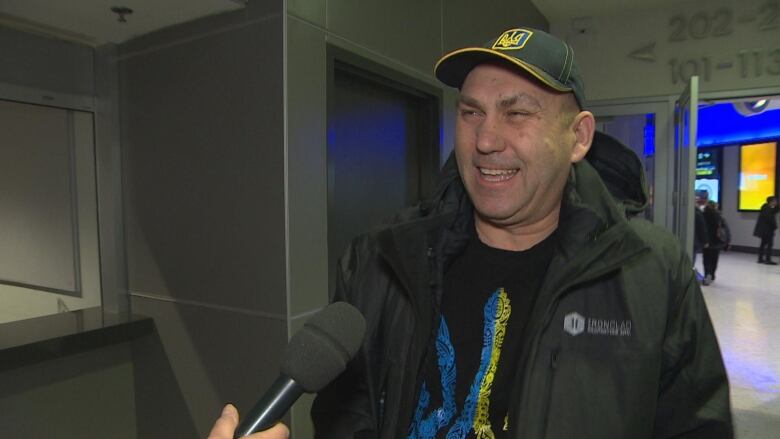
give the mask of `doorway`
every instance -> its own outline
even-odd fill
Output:
[[[645,214],[647,219],[670,230],[673,219],[670,207],[673,188],[668,178],[672,161],[670,131],[672,106],[669,101],[657,101],[655,102],[596,104],[589,107],[596,117],[596,129],[605,133],[619,140],[634,151],[641,160],[646,176],[649,195],[649,203]]]
[[[647,175],[648,185],[652,195],[649,217],[655,223],[674,233],[676,223],[682,228],[682,223],[677,215],[693,209],[692,197],[682,197],[678,192],[681,176],[679,172],[684,166],[690,175],[685,179],[685,190],[693,191],[696,180],[696,165],[696,149],[687,151],[694,152],[693,159],[686,162],[676,155],[684,150],[675,150],[676,137],[680,134],[674,127],[675,102],[677,98],[672,96],[662,98],[626,99],[596,102],[589,106],[596,116],[597,128],[617,138],[631,147],[641,158]],[[710,149],[720,148],[721,176],[719,183],[719,202],[723,216],[729,223],[732,236],[732,248],[754,253],[757,242],[751,235],[757,213],[739,209],[740,165],[739,149],[732,140],[728,131],[733,124],[727,121],[708,125],[706,111],[715,104],[727,104],[742,112],[756,111],[758,104],[764,113],[776,110],[780,114],[780,87],[764,89],[699,93],[696,118],[700,125],[693,141],[696,145]],[[780,122],[767,124],[755,135],[763,141],[780,140]],[[713,127],[718,129],[716,137],[727,140],[709,141],[707,132]],[[776,186],[780,191],[780,175],[776,175]],[[758,119],[758,114],[749,116],[751,120]],[[689,129],[691,113],[687,117]],[[780,158],[776,167],[780,170]],[[652,142],[653,148],[647,147]]]
[[[329,286],[331,292],[335,284],[336,263],[353,237],[389,220],[396,211],[418,202],[431,193],[439,167],[439,136],[440,90],[336,47],[329,47],[328,109],[327,122],[328,228],[328,252]]]

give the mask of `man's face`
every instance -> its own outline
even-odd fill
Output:
[[[775,207],[778,205],[778,199],[776,198],[771,198],[769,202],[770,207],[774,208]]]
[[[461,177],[477,212],[478,219],[500,226],[532,224],[559,207],[562,192],[570,170],[571,163],[582,158],[587,149],[575,151],[576,136],[572,128],[577,110],[570,94],[555,93],[506,67],[490,64],[483,64],[474,68],[467,76],[462,86],[458,107],[455,136],[455,151]]]

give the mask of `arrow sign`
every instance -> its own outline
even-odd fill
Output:
[[[644,61],[653,62],[656,60],[654,51],[656,42],[651,43],[646,45],[635,50],[628,54],[628,57]]]

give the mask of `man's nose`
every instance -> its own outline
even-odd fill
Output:
[[[503,150],[505,146],[503,139],[499,132],[496,122],[488,118],[479,126],[476,133],[477,137],[476,146],[477,150],[484,154],[487,154]]]

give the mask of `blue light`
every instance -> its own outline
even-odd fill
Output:
[[[701,147],[706,146],[729,145],[753,143],[780,138],[780,109],[769,110],[749,117],[744,116],[737,112],[731,103],[720,103],[713,105],[699,108],[699,114],[697,146]]]
[[[644,128],[644,144],[643,153],[644,157],[650,157],[654,155],[655,145],[655,115],[651,113],[646,115],[646,122]]]

